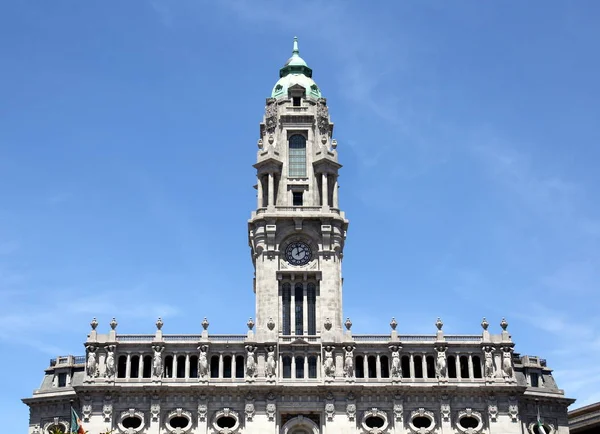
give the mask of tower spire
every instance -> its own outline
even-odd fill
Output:
[[[292,54],[297,56],[299,55],[298,40],[297,36],[294,37],[293,48],[293,52]]]

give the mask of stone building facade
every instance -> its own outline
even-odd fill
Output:
[[[389,330],[382,334],[355,334],[350,320],[342,317],[342,264],[348,221],[340,208],[338,194],[338,151],[327,104],[294,40],[293,54],[283,68],[269,98],[260,127],[256,167],[257,206],[247,224],[255,274],[256,314],[245,333],[237,335],[212,334],[205,318],[201,334],[171,335],[162,333],[163,322],[159,317],[154,334],[138,335],[117,333],[117,321],[112,319],[108,333],[100,333],[95,318],[85,344],[86,355],[52,358],[40,388],[23,401],[30,407],[29,434],[47,434],[54,429],[70,431],[70,405],[76,409],[90,434],[112,431],[131,434],[186,433],[294,434],[379,433],[461,434],[568,433],[567,408],[571,402],[557,386],[544,358],[516,355],[506,320],[501,320],[499,333],[492,333],[485,318],[478,333],[470,335],[446,335],[439,317],[430,335],[403,334],[392,317]]]

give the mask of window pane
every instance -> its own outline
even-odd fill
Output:
[[[284,283],[282,286],[282,309],[283,331],[282,329],[284,335],[291,335],[291,283]]]
[[[303,286],[300,282],[295,285],[295,335],[302,335],[304,331],[303,328]]]
[[[300,135],[292,135],[289,139],[289,162],[288,177],[306,177],[306,139]]]
[[[308,328],[308,335],[316,335],[316,285],[313,283],[309,283],[307,286],[307,290]]]

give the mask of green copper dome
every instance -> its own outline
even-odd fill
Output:
[[[321,94],[320,90],[312,78],[312,69],[309,68],[304,60],[299,56],[298,42],[297,37],[294,37],[293,51],[291,56],[280,70],[280,78],[275,85],[272,92],[272,97],[277,98],[288,95],[288,89],[292,86],[298,84],[306,89],[306,95],[316,98],[320,98]]]

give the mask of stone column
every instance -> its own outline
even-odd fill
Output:
[[[218,374],[218,378],[221,379],[223,378],[224,369],[223,362],[223,354],[221,351],[219,354],[219,361]]]
[[[138,378],[143,378],[143,366],[144,368],[143,361],[143,357],[144,357],[143,353],[140,352],[139,356],[138,365]]]
[[[469,353],[468,358],[468,364],[469,378],[472,379],[474,378],[474,369],[473,364],[472,355],[473,354]]]
[[[190,357],[189,353],[186,353],[185,364],[185,369],[184,378],[190,378]]]
[[[376,378],[379,379],[381,378],[381,368],[380,355],[378,352],[376,355]]]
[[[236,378],[236,353],[232,354],[231,371],[231,378]]]
[[[423,379],[428,378],[427,371],[427,364],[426,355],[424,352],[422,355],[422,363]]]
[[[460,357],[460,353],[457,352],[455,355],[457,377],[457,379],[461,379],[462,378],[461,373],[461,366]]]
[[[269,207],[274,205],[274,175],[271,171],[268,175],[268,205]]]
[[[127,353],[126,360],[126,367],[125,378],[130,378],[131,368],[131,354],[129,353]]]
[[[308,358],[308,354],[305,354],[304,359],[304,378],[309,378],[309,373]]]
[[[291,378],[296,379],[296,355],[294,354],[291,359]]]
[[[338,196],[338,180],[336,175],[334,179],[333,190],[333,205],[332,203],[333,208],[339,209]]]
[[[290,334],[295,336],[296,332],[296,325],[295,298],[295,287],[293,284],[291,288],[290,307]]]
[[[263,177],[262,175],[258,177],[257,190],[257,208],[262,208],[263,206],[263,190],[262,181]]]
[[[327,207],[329,206],[328,199],[328,176],[326,173],[322,173],[322,205],[323,207]]]
[[[410,358],[409,362],[410,370],[410,378],[413,379],[415,378],[415,374],[414,363],[413,353],[410,353]]]
[[[175,352],[172,357],[172,367],[171,378],[177,378],[177,368],[178,364],[177,361],[178,356]]]

